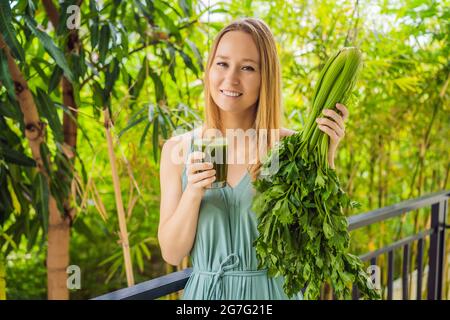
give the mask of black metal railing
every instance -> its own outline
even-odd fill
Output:
[[[387,297],[389,300],[394,298],[394,250],[403,248],[402,275],[401,279],[402,285],[402,298],[408,300],[410,267],[411,249],[413,244],[417,241],[417,261],[416,298],[421,300],[422,294],[424,269],[423,269],[425,242],[429,236],[427,293],[427,300],[438,300],[442,299],[444,276],[444,264],[448,262],[445,256],[445,230],[450,226],[446,224],[448,203],[450,196],[450,190],[426,195],[416,199],[409,200],[390,206],[354,216],[348,218],[350,232],[412,211],[431,206],[431,221],[429,229],[421,231],[414,235],[403,238],[383,248],[364,254],[360,256],[363,261],[369,261],[371,265],[377,265],[377,258],[384,254],[388,255]],[[122,289],[97,297],[93,300],[156,299],[183,289],[191,274],[193,268],[188,268],[181,271],[173,273],[135,285],[131,287]],[[359,291],[353,287],[353,299],[359,299]]]

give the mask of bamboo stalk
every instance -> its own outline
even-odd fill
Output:
[[[48,211],[49,215],[48,234],[47,265],[47,275],[48,299],[57,299],[66,300],[69,298],[69,294],[66,281],[67,277],[66,269],[69,263],[69,253],[68,255],[70,221],[64,214],[59,212],[55,199],[51,193],[48,195]],[[45,176],[48,184],[49,182],[49,174],[46,170],[41,156],[40,145],[45,143],[45,124],[40,121],[38,110],[34,101],[33,96],[23,75],[11,54],[9,48],[0,33],[0,49],[4,49],[8,62],[8,68],[14,83],[16,96],[21,110],[24,117],[25,129],[25,136],[29,143],[33,158],[36,162],[37,170]]]
[[[105,128],[107,141],[109,157],[112,173],[113,183],[115,195],[118,216],[119,222],[120,236],[120,240],[123,250],[128,287],[134,285],[134,277],[132,267],[128,237],[126,222],[125,212],[120,188],[120,183],[117,169],[111,132],[111,121],[109,113],[108,108],[104,108]]]

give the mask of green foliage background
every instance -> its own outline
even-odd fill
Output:
[[[66,55],[58,64],[51,54],[55,46],[63,52],[67,30],[53,28],[40,1],[10,1],[14,35],[24,52],[24,59],[19,65],[36,97],[40,93],[51,102],[49,111],[40,115],[49,125],[47,143],[53,158],[57,158],[60,131],[57,122],[62,120],[61,92],[54,80],[66,69],[73,73],[79,112],[78,121],[79,127],[76,166],[80,189],[76,204],[79,210],[71,232],[71,263],[80,266],[82,273],[82,288],[71,292],[71,299],[85,299],[127,286],[121,248],[117,242],[118,222],[101,109],[107,105],[113,114],[115,143],[125,209],[133,208],[127,219],[136,283],[170,272],[161,259],[156,237],[159,214],[159,153],[163,143],[175,131],[189,130],[203,116],[203,66],[215,34],[232,19],[247,16],[258,17],[267,22],[276,39],[282,66],[284,109],[284,127],[300,131],[310,107],[312,92],[320,69],[330,55],[343,46],[354,45],[362,49],[365,63],[353,103],[349,104],[350,114],[345,137],[335,161],[338,176],[349,195],[363,205],[357,214],[432,192],[450,189],[449,175],[450,167],[450,106],[448,102],[450,9],[448,1],[248,1],[191,1],[133,0],[84,1],[81,6],[81,26],[79,30],[84,52],[78,56]],[[24,156],[31,157],[17,105],[4,79],[0,92],[1,141],[0,164],[1,213],[0,252],[6,262],[7,299],[46,299],[45,240],[45,222],[30,201],[16,190],[35,190],[33,168],[23,166]],[[352,233],[353,252],[360,254],[412,233],[427,222],[430,210],[421,210],[408,218],[404,217]],[[12,161],[4,150],[14,149],[21,154],[22,164]],[[31,32],[32,20],[49,38]]]

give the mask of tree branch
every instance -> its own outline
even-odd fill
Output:
[[[59,13],[57,9],[52,0],[42,0],[45,10],[49,19],[53,25],[55,29],[58,28],[59,22]]]

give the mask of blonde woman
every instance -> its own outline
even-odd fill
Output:
[[[164,261],[176,266],[189,254],[194,270],[185,287],[183,299],[218,299],[222,300],[267,299],[288,299],[283,290],[283,277],[268,277],[266,269],[258,270],[258,263],[253,243],[257,236],[257,219],[251,208],[254,191],[251,183],[260,173],[262,155],[254,150],[270,150],[278,140],[295,132],[281,127],[281,78],[279,61],[274,38],[268,26],[262,20],[247,18],[233,22],[220,31],[214,42],[209,55],[205,73],[205,120],[203,125],[189,132],[171,138],[163,146],[160,170],[161,192],[160,219],[158,237]],[[210,188],[217,176],[210,162],[199,162],[205,155],[200,152],[193,152],[192,143],[195,138],[204,138],[212,128],[229,137],[228,132],[255,132],[249,143],[229,144],[228,159],[242,159],[246,161],[229,161],[226,185],[222,188]],[[345,105],[336,105],[341,114],[331,110],[325,111],[323,118],[317,119],[320,129],[330,137],[329,164],[334,169],[334,158],[338,144],[344,136],[344,120],[349,116]],[[265,131],[265,140],[259,139]],[[293,299],[302,299],[300,293]]]

